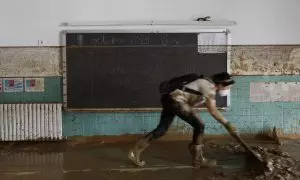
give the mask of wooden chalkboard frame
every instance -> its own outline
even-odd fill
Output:
[[[154,29],[152,28],[150,29],[109,29],[80,30],[73,29],[69,30],[64,30],[60,32],[60,40],[62,48],[62,59],[63,81],[63,106],[64,110],[68,111],[83,112],[152,112],[161,111],[163,108],[95,108],[97,109],[82,108],[78,109],[68,108],[67,91],[67,73],[66,42],[66,37],[67,33],[200,33],[227,33],[227,72],[230,73],[231,45],[231,32],[227,29],[224,28],[212,29],[168,29],[163,30],[159,29]],[[231,93],[229,92],[227,99],[227,106],[219,109],[222,110],[226,110],[230,105]],[[207,108],[194,108],[198,111],[207,111]]]

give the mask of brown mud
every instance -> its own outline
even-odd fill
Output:
[[[244,180],[260,180],[264,179],[271,180],[275,179],[284,180],[294,180],[300,179],[299,173],[300,149],[300,141],[296,140],[292,140],[284,141],[282,146],[277,146],[273,142],[263,141],[247,141],[252,149],[259,154],[269,162],[269,170],[259,174],[250,168],[257,165],[251,164],[244,151],[235,141],[214,139],[206,142],[205,151],[205,155],[209,158],[213,158],[217,160],[218,164],[215,168],[209,168],[195,169],[190,166],[191,162],[191,156],[188,150],[188,145],[189,141],[158,141],[153,143],[145,152],[141,158],[147,162],[145,167],[139,168],[131,164],[127,157],[128,150],[133,146],[133,142],[113,143],[108,144],[96,142],[72,142],[22,143],[4,143],[0,144],[0,180],[13,180],[17,179],[28,180],[73,180],[82,179],[91,180],[95,179],[108,180],[122,179],[127,180],[166,180],[170,179],[183,180],[202,180],[206,179],[213,180],[237,179]]]
[[[300,179],[300,163],[294,158],[286,152],[282,150],[281,146],[270,148],[263,147],[258,145],[249,147],[257,154],[262,157],[262,158],[266,163],[266,168],[261,171],[257,171],[257,169],[252,167],[259,166],[256,164],[251,164],[251,160],[246,159],[246,166],[250,172],[244,172],[243,179],[258,179],[256,180],[268,179],[272,180],[273,179],[287,180],[292,179]],[[222,145],[214,143],[207,144],[212,148],[224,150],[233,154],[246,154],[245,151],[239,144],[235,143],[224,144]]]

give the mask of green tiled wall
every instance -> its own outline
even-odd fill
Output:
[[[235,123],[242,133],[247,133],[256,132],[276,126],[280,128],[286,133],[300,133],[300,102],[293,102],[253,103],[249,101],[249,96],[250,82],[296,82],[300,81],[300,76],[236,76],[235,79],[237,83],[232,89],[231,100],[231,106],[229,110],[223,113],[231,122]],[[63,117],[63,136],[70,136],[79,135],[83,136],[106,135],[141,134],[149,131],[156,127],[160,113],[85,113],[64,112]],[[62,96],[61,77],[49,77],[45,79],[45,93],[0,93],[0,103],[36,102],[62,102]],[[207,112],[200,112],[199,114],[206,123],[206,134],[221,134],[226,133],[223,127],[216,122]],[[190,126],[181,120],[176,118],[169,132],[173,133],[188,134],[192,132]]]
[[[240,129],[240,133],[248,133],[257,132],[262,130],[271,128],[274,126],[282,128],[285,133],[300,133],[300,102],[293,102],[253,103],[249,101],[250,82],[278,82],[276,81],[293,82],[300,81],[300,76],[236,76],[235,79],[237,83],[232,89],[231,100],[231,108],[223,114]],[[85,136],[100,135],[112,135],[135,134],[145,133],[156,127],[159,119],[159,113],[73,113],[65,112],[63,118],[64,136],[81,135]],[[221,134],[226,133],[223,127],[219,124],[206,112],[198,113],[206,123],[206,133],[211,134]],[[191,133],[192,129],[180,119],[176,118],[170,130],[170,133],[177,133],[184,134]]]

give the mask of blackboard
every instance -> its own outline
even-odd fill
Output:
[[[65,59],[66,63],[65,67],[66,109],[91,110],[155,110],[160,108],[160,95],[158,89],[159,84],[163,81],[170,78],[192,72],[200,74],[209,75],[227,70],[227,53],[214,53],[206,54],[198,53],[198,44],[197,33],[87,33],[69,32],[65,34]],[[217,96],[217,107],[227,107],[227,97],[221,97]]]

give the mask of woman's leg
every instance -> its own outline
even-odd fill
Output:
[[[141,161],[140,158],[141,153],[150,146],[150,144],[152,141],[157,139],[165,135],[174,119],[175,115],[171,107],[172,107],[167,98],[166,99],[162,99],[163,106],[163,110],[161,114],[160,121],[158,125],[155,129],[139,140],[137,142],[133,148],[129,151],[128,157],[132,162],[138,166],[143,166],[145,165],[145,161]]]
[[[205,126],[204,122],[198,117],[192,109],[192,108],[187,105],[178,105],[176,109],[176,115],[189,124],[194,128],[193,135],[193,139],[191,144],[189,144],[189,149],[193,157],[193,166],[197,167],[204,166],[213,166],[217,163],[216,162],[215,160],[210,160],[205,158],[203,154],[203,146],[204,148],[203,138]]]

